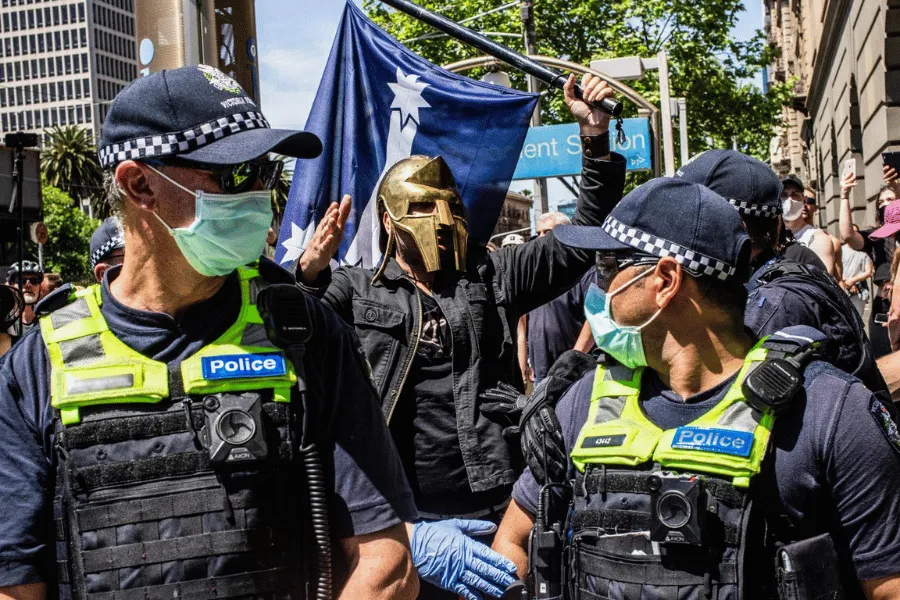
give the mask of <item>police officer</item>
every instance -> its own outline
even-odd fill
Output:
[[[453,518],[499,520],[521,464],[517,464],[518,437],[512,441],[512,453],[504,436],[517,422],[514,392],[508,402],[479,400],[479,395],[503,382],[520,386],[521,376],[516,367],[516,326],[519,316],[554,298],[574,284],[592,265],[593,255],[560,245],[552,234],[488,254],[468,241],[467,219],[451,172],[442,158],[417,156],[398,162],[383,177],[377,195],[385,258],[378,270],[342,267],[331,273],[328,265],[340,241],[350,202],[331,206],[299,261],[297,276],[356,328],[369,362],[385,414],[422,517],[439,522]],[[581,190],[575,222],[599,224],[620,197],[624,182],[624,160],[609,150],[609,116],[574,97],[574,77],[566,84],[566,102],[580,124],[584,154]],[[423,586],[424,597],[453,597],[458,594],[456,569],[419,569],[420,575],[430,583],[455,593],[444,594],[432,587]],[[484,593],[498,596],[510,578],[502,574],[513,566],[498,556],[486,585],[469,586],[467,598]],[[582,82],[585,100],[597,102],[614,93],[603,80],[589,75]],[[463,538],[442,551],[471,546]]]
[[[793,244],[783,249],[779,243],[782,210],[794,200],[780,201],[782,185],[770,167],[757,159],[732,150],[710,150],[699,155],[678,171],[677,177],[706,186],[728,200],[738,211],[751,240],[751,273],[747,285],[750,294],[745,316],[745,324],[757,338],[769,335],[791,325],[808,325],[828,335],[834,342],[831,349],[834,363],[840,368],[859,377],[868,388],[875,391],[887,389],[875,362],[874,353],[862,320],[849,309],[853,308],[846,295],[830,277],[808,267],[822,265],[813,251],[799,244]]]
[[[701,185],[664,177],[642,185],[624,198],[600,228],[565,226],[555,230],[561,242],[597,251],[617,267],[606,293],[593,287],[586,301],[586,314],[599,347],[610,357],[569,389],[544,424],[559,431],[567,457],[562,472],[547,472],[546,481],[571,480],[572,512],[561,540],[569,545],[565,598],[635,600],[651,597],[733,599],[790,598],[900,598],[900,499],[894,491],[900,483],[900,445],[894,409],[853,378],[824,362],[811,360],[822,335],[805,325],[758,342],[743,327],[745,292],[742,271],[747,268],[751,245],[737,212],[724,199]],[[524,574],[528,535],[544,502],[531,468],[526,470],[518,484],[493,546],[513,559]],[[798,390],[774,382],[772,368],[803,381]]]
[[[97,281],[102,283],[104,272],[112,266],[123,264],[125,251],[124,240],[118,218],[112,216],[105,219],[97,228],[91,236],[89,247],[91,267]]]
[[[308,585],[318,599],[331,596],[329,578],[342,598],[412,598],[418,590],[403,523],[417,516],[400,465],[381,417],[352,331],[319,302],[305,298],[288,313],[265,303],[279,294],[300,294],[289,275],[269,262],[256,263],[271,221],[270,194],[282,166],[266,158],[270,151],[300,158],[316,157],[322,146],[313,134],[273,129],[235,81],[213,68],[202,65],[155,73],[131,83],[111,104],[98,149],[112,206],[121,215],[127,252],[123,266],[108,269],[101,284],[73,294],[61,290],[43,303],[39,324],[5,358],[0,373],[0,502],[6,509],[0,519],[0,593],[17,598],[155,598],[304,597]],[[292,325],[310,330],[317,351],[302,353],[299,337],[284,351],[268,337],[263,317],[284,321],[286,313]],[[337,556],[327,558],[333,540]]]

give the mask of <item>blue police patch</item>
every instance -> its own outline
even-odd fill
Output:
[[[287,371],[284,356],[278,353],[271,354],[241,354],[210,356],[201,358],[203,378],[209,380],[243,378],[253,378],[285,375]]]
[[[897,424],[897,409],[889,399],[883,402],[874,394],[870,401],[869,410],[883,434],[895,452],[900,453],[900,431]]]
[[[672,444],[673,448],[726,454],[743,457],[749,456],[753,444],[754,438],[751,432],[727,429],[707,428],[684,426],[677,428]]]

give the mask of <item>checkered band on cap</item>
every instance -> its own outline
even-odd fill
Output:
[[[759,216],[767,218],[774,218],[781,214],[780,205],[777,209],[774,207],[769,205],[757,204],[728,198],[728,202],[734,206],[742,214],[753,216]]]
[[[111,238],[98,248],[91,253],[90,258],[91,268],[95,267],[108,253],[117,248],[124,247],[124,239],[118,235]]]
[[[734,276],[737,268],[722,261],[681,246],[675,243],[648,233],[643,232],[628,225],[621,223],[612,216],[608,216],[602,226],[603,230],[613,238],[638,250],[661,258],[671,256],[686,270],[695,276],[704,275],[711,276],[724,281]]]
[[[260,112],[244,112],[229,115],[200,125],[185,131],[149,136],[108,145],[99,149],[99,157],[102,168],[108,168],[126,160],[134,160],[153,157],[159,158],[192,151],[229,135],[253,129],[271,127]]]

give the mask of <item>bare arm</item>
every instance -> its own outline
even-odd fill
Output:
[[[834,275],[838,282],[842,281],[843,277],[842,252],[842,245],[840,240],[829,235],[831,239],[834,251]]]
[[[835,272],[835,253],[831,238],[826,232],[820,230],[815,233],[814,238],[810,245],[810,249],[816,253],[822,261],[826,268],[826,272],[830,275],[834,276]]]
[[[593,335],[588,322],[585,322],[574,345],[573,349],[581,352],[588,353],[592,350],[595,345]]]
[[[341,540],[341,546],[346,555],[350,568],[350,575],[346,585],[340,593],[339,600],[352,600],[363,598],[376,600],[405,599],[414,600],[418,594],[418,577],[413,567],[405,525],[399,524],[376,533],[349,538]]]
[[[895,575],[887,577],[871,580],[862,581],[862,586],[865,594],[868,600],[900,600],[900,575]]]
[[[893,352],[893,353],[885,355],[877,359],[877,365],[879,370],[884,378],[892,398],[896,402],[900,397],[900,352]]]
[[[852,188],[856,186],[856,174],[851,172],[843,175],[841,181],[840,203],[839,210],[839,231],[842,241],[855,250],[862,250],[864,245],[864,240],[861,234],[854,230],[850,206],[849,195]]]
[[[520,318],[517,324],[517,348],[518,360],[525,387],[531,382],[532,378],[528,364],[527,335],[527,314],[523,314]]]
[[[46,585],[43,583],[34,583],[28,584],[18,585],[0,588],[0,600],[44,600],[46,596]]]
[[[496,534],[492,547],[495,551],[505,556],[514,562],[520,579],[525,579],[528,568],[527,559],[527,548],[529,535],[534,524],[534,517],[512,499]]]
[[[864,272],[854,277],[844,280],[844,282],[847,286],[851,286],[857,283],[868,280],[873,275],[874,271],[874,265],[871,260],[866,260],[866,268]]]

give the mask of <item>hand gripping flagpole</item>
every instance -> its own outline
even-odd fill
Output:
[[[505,62],[515,68],[538,79],[549,86],[562,89],[567,79],[565,75],[541,64],[536,61],[463,26],[439,14],[430,11],[409,0],[380,0],[385,4],[407,14],[476,49]],[[599,103],[591,103],[591,105],[599,108],[614,117],[619,117],[623,108],[622,103],[610,98],[605,98]],[[575,96],[582,100],[582,90],[576,83]]]

